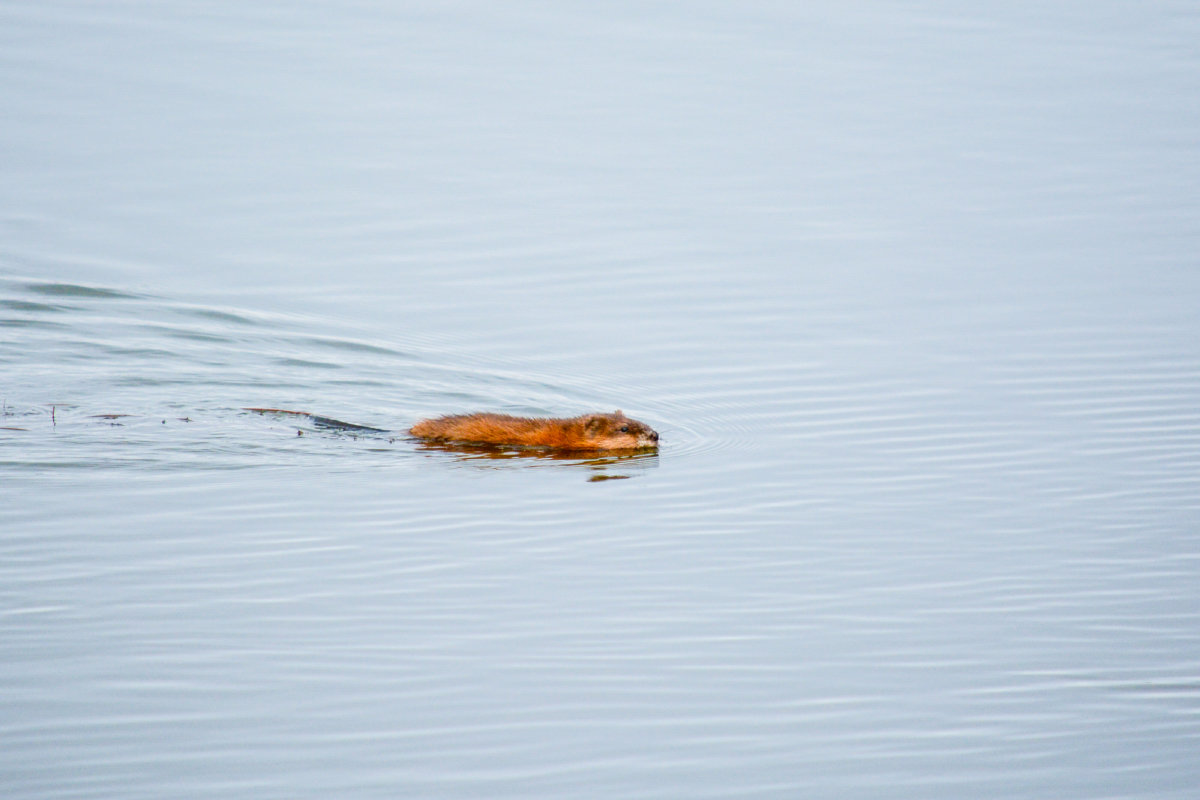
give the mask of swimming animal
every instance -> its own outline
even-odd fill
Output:
[[[644,423],[626,417],[620,409],[610,414],[596,413],[570,418],[526,418],[494,413],[479,413],[447,416],[419,421],[409,431],[412,436],[435,441],[537,447],[576,451],[657,449],[659,441],[659,434]]]

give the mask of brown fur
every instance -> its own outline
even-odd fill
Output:
[[[413,436],[439,441],[544,447],[565,450],[625,450],[658,448],[658,434],[646,424],[628,418],[618,409],[614,414],[592,414],[571,418],[527,418],[491,413],[446,416],[418,422],[409,430]]]

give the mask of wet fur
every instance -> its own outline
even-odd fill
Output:
[[[645,424],[628,418],[619,410],[612,414],[590,414],[572,418],[529,418],[490,413],[455,415],[420,421],[409,430],[413,436],[439,441],[554,448],[561,450],[627,450],[657,448],[659,435]]]

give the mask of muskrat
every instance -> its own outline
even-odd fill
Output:
[[[529,446],[553,448],[563,450],[625,450],[657,448],[659,436],[653,429],[643,423],[626,417],[621,410],[609,414],[590,414],[572,418],[526,418],[493,413],[481,413],[447,416],[418,422],[409,431],[414,436],[431,440],[483,444]]]

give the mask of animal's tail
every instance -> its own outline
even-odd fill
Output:
[[[261,414],[286,415],[307,418],[314,426],[335,430],[348,431],[388,433],[386,429],[350,423],[306,412],[271,408],[244,408],[244,410]]]

